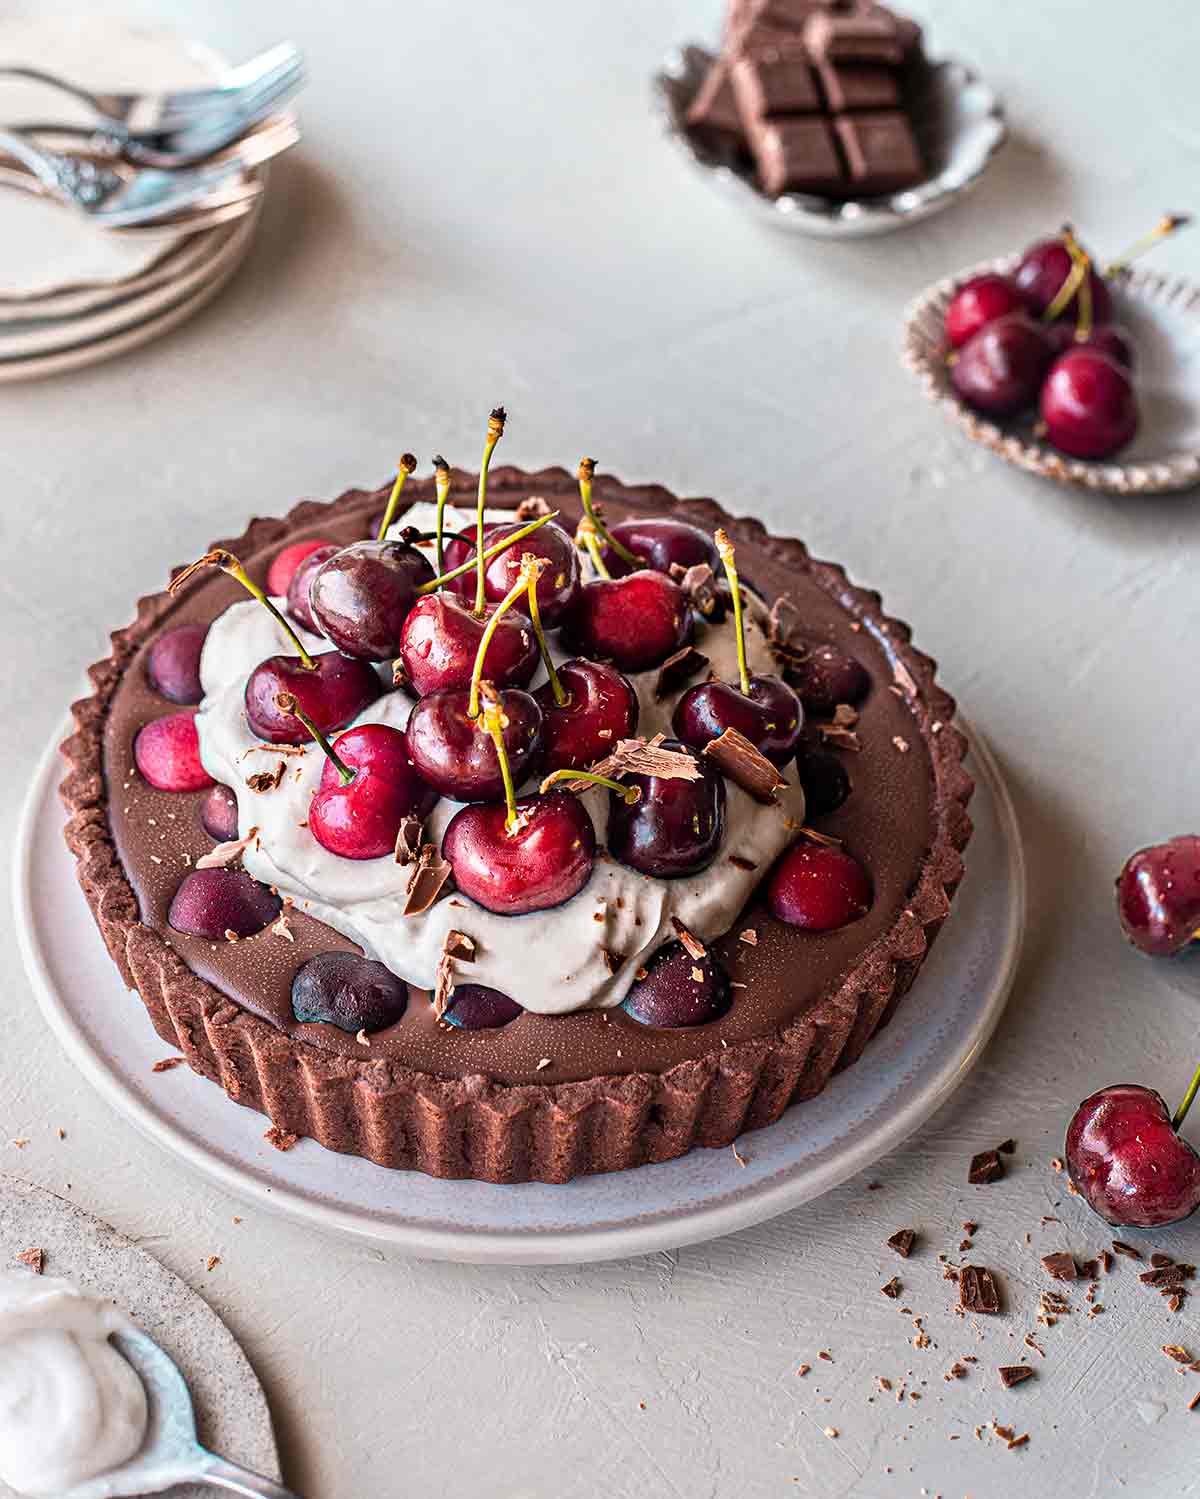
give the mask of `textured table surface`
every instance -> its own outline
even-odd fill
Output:
[[[930,224],[880,241],[839,245],[781,238],[743,221],[660,142],[647,108],[647,76],[673,42],[716,35],[717,0],[471,3],[166,0],[153,12],[239,56],[291,34],[311,56],[305,146],[275,172],[260,241],[232,286],[195,322],[129,358],[54,382],[7,388],[0,404],[0,619],[4,632],[1,808],[11,830],[34,760],[134,596],[248,516],[385,477],[402,447],[473,464],[487,407],[509,405],[504,457],[531,467],[593,451],[611,471],[752,510],[884,591],[998,751],[1019,806],[1032,872],[1032,922],[1020,978],[1002,1029],[970,1082],[905,1149],[823,1200],[733,1239],[633,1262],[540,1271],[411,1263],[245,1212],[142,1141],[88,1091],[40,1024],[11,943],[0,1070],[0,1166],[69,1195],[148,1247],[220,1309],[270,1393],[290,1479],[307,1496],[766,1496],[1160,1496],[1196,1493],[1200,1415],[1184,1408],[1199,1381],[1161,1355],[1162,1343],[1200,1344],[1191,1304],[1173,1318],[1122,1259],[1088,1320],[1081,1289],[1055,1327],[1036,1326],[1041,1253],[1064,1247],[1087,1256],[1109,1241],[1050,1168],[1071,1106],[1093,1087],[1130,1076],[1179,1095],[1192,1068],[1198,1000],[1121,946],[1111,914],[1111,878],[1131,846],[1196,826],[1198,497],[1117,502],[1058,491],[975,450],[926,405],[896,362],[901,308],[927,282],[1073,220],[1111,252],[1168,209],[1195,208],[1200,142],[1193,67],[1200,26],[1192,0],[1090,0],[918,5],[936,50],[971,59],[1006,98],[1014,138],[973,198]],[[959,1320],[936,1254],[956,1257],[964,1219],[979,1222],[973,1258],[1005,1271],[1007,1315]],[[967,1157],[1011,1134],[1019,1145],[1004,1183],[967,1187]],[[1200,1260],[1200,1226],[1161,1234],[1153,1247]],[[1038,1379],[1004,1392],[994,1370],[1027,1353]],[[1161,266],[1197,273],[1198,237],[1164,247]],[[882,1245],[903,1224],[921,1230],[921,1248],[904,1264]],[[1015,1451],[989,1429],[992,1418],[1031,1439]],[[895,1272],[906,1288],[895,1304],[877,1290]]]

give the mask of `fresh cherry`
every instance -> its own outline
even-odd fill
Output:
[[[573,657],[555,670],[564,700],[559,703],[550,680],[533,693],[543,713],[544,766],[549,771],[565,768],[585,768],[610,753],[619,741],[635,734],[639,718],[639,699],[629,680],[612,666]]]
[[[339,549],[332,543],[320,538],[291,543],[283,547],[272,560],[267,573],[266,590],[269,595],[276,598],[286,598],[293,576],[302,562],[319,549],[328,546],[335,550]]]
[[[656,667],[684,646],[691,636],[692,615],[680,586],[658,571],[642,570],[617,579],[599,578],[583,585],[564,622],[563,634],[573,650],[584,656],[611,661],[621,672],[639,672]]]
[[[387,661],[397,656],[404,623],[416,600],[419,586],[433,582],[435,575],[427,557],[416,547],[401,541],[361,541],[347,546],[325,561],[316,571],[310,583],[309,593],[312,616],[323,633],[345,654],[368,661]]]
[[[1174,1121],[1159,1092],[1136,1084],[1111,1085],[1080,1103],[1067,1129],[1065,1154],[1070,1180],[1091,1208],[1110,1224],[1123,1227],[1160,1227],[1188,1217],[1200,1204],[1200,1155],[1177,1131],[1195,1090],[1195,1081]]]
[[[177,704],[199,704],[203,695],[200,674],[200,661],[208,627],[200,624],[184,624],[166,631],[155,640],[147,653],[146,672],[151,687],[162,696]]]
[[[1074,348],[1083,347],[1093,349],[1109,357],[1129,371],[1133,370],[1136,357],[1132,336],[1127,329],[1116,323],[1095,326],[1081,336],[1077,329],[1067,324],[1057,323],[1047,331],[1055,353],[1064,353]]]
[[[520,798],[514,802],[515,822],[505,802],[474,804],[460,809],[446,829],[442,844],[443,857],[450,863],[458,890],[485,908],[504,915],[519,915],[560,905],[577,893],[590,878],[596,851],[595,832],[589,814],[576,796],[562,790]]]
[[[204,831],[218,843],[235,841],[239,837],[237,797],[229,786],[218,783],[213,785],[201,805],[200,820]]]
[[[1013,275],[1013,281],[1030,309],[1036,315],[1043,315],[1058,296],[1072,272],[1074,264],[1068,236],[1064,234],[1037,242],[1026,251]],[[1107,284],[1092,264],[1088,270],[1093,323],[1105,323],[1111,320],[1112,304]],[[1079,296],[1077,291],[1057,315],[1075,321]]]
[[[326,543],[313,550],[298,565],[292,575],[285,595],[288,614],[306,629],[315,634],[321,634],[320,628],[312,614],[310,592],[313,579],[323,564],[338,553],[342,548],[332,543]]]
[[[437,801],[437,793],[421,781],[410,759],[405,732],[386,725],[368,724],[349,729],[330,746],[322,733],[313,733],[327,756],[319,788],[310,802],[308,817],[311,833],[323,847],[341,858],[364,860],[393,854],[402,822],[413,816],[423,821]]]
[[[291,992],[293,1016],[300,1023],[328,1023],[352,1034],[376,1032],[395,1024],[405,1012],[408,996],[407,985],[381,963],[348,951],[332,951],[319,954],[308,960],[294,975]]]
[[[651,569],[670,575],[673,565],[685,570],[695,565],[707,565],[715,571],[719,568],[719,558],[711,536],[699,527],[685,521],[666,517],[644,519],[630,518],[613,525],[608,534]],[[601,550],[605,563],[613,578],[624,576],[634,570],[630,563],[609,544]]]
[[[642,1024],[665,1029],[701,1025],[718,1019],[730,1009],[732,992],[727,974],[707,951],[700,959],[693,958],[679,941],[672,941],[658,949],[646,965],[643,976],[635,981],[622,1005],[623,1011]]]
[[[479,984],[460,984],[453,988],[442,1019],[455,1027],[467,1030],[492,1029],[506,1025],[523,1013],[523,1007],[507,995],[491,987]]]
[[[788,648],[785,659],[784,678],[798,694],[805,712],[824,717],[831,716],[839,704],[857,705],[866,696],[871,684],[870,675],[857,659],[831,644],[802,643]]]
[[[522,540],[516,542],[485,565],[485,590],[487,601],[500,602],[518,580],[523,557],[531,556],[545,560],[547,564],[537,583],[538,608],[546,628],[555,628],[573,601],[580,587],[581,569],[579,554],[572,539],[564,529],[553,521],[549,522]],[[509,524],[494,524],[484,527],[485,546],[505,541],[525,528],[516,522]],[[459,555],[459,548],[447,549],[445,566],[449,570],[475,557],[474,535],[470,536],[464,555]],[[456,580],[456,591],[462,597],[474,599],[477,582],[470,572]]]
[[[277,917],[281,909],[281,900],[269,888],[244,871],[220,866],[191,871],[181,882],[170,905],[167,919],[171,928],[183,933],[213,940],[226,940],[230,933],[239,938],[249,937],[261,931]]]
[[[869,875],[859,862],[839,848],[801,839],[783,854],[769,877],[766,900],[776,919],[810,932],[827,932],[843,926],[865,915],[873,901]]]
[[[993,416],[1004,417],[1013,415],[1034,402],[1053,353],[1045,331],[1023,313],[1013,313],[987,324],[958,350],[950,369],[951,384],[960,397],[975,410]]]
[[[172,714],[149,722],[138,733],[134,741],[134,760],[138,771],[147,783],[159,790],[173,792],[190,792],[212,786],[214,782],[201,763],[194,710]]]
[[[987,324],[1011,313],[1027,310],[1026,299],[1008,276],[989,271],[971,278],[959,287],[948,305],[945,317],[945,335],[950,348],[959,348]]]
[[[261,662],[249,676],[245,690],[246,713],[251,730],[266,742],[299,745],[312,739],[309,730],[292,714],[281,711],[276,700],[282,694],[289,694],[325,734],[345,726],[381,695],[382,687],[378,676],[368,662],[333,651],[309,657],[311,668],[298,656],[276,655]]]
[[[476,614],[467,603],[445,592],[426,594],[412,607],[400,633],[398,655],[400,665],[415,692],[421,696],[436,691],[467,687],[470,681],[482,638],[496,607],[488,605],[482,614]],[[502,614],[487,646],[485,665],[488,678],[500,686],[525,686],[535,673],[540,653],[528,616],[516,610]]]
[[[503,778],[494,745],[481,718],[470,715],[470,693],[466,688],[429,693],[414,706],[406,731],[409,755],[420,778],[442,795],[461,801],[491,801],[503,795]],[[542,713],[533,696],[517,689],[507,689],[499,694],[504,718],[504,742],[515,783],[520,785],[533,768],[541,747]]]
[[[1200,835],[1182,835],[1160,844],[1137,850],[1124,864],[1117,882],[1117,902],[1121,926],[1131,943],[1152,956],[1171,956],[1184,950],[1200,936]]]
[[[1129,372],[1114,360],[1093,347],[1079,346],[1060,356],[1051,367],[1041,391],[1040,409],[1048,440],[1061,451],[1081,459],[1102,459],[1116,452],[1133,438],[1138,428],[1138,408]]]
[[[641,798],[631,804],[615,793],[611,794],[607,840],[611,854],[622,863],[652,877],[671,879],[699,873],[710,865],[718,852],[724,828],[726,795],[724,780],[714,766],[686,745],[668,740],[660,748],[688,753],[701,773],[695,780],[638,773],[621,777],[627,785],[641,789]]]
[[[806,741],[799,745],[796,755],[796,764],[799,780],[805,796],[805,815],[808,820],[819,818],[834,811],[844,803],[851,790],[850,779],[841,759],[831,752]]]

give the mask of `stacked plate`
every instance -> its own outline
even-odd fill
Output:
[[[103,231],[58,203],[9,186],[0,187],[0,242],[6,246],[0,271],[0,383],[40,377],[96,362],[138,346],[170,330],[202,307],[225,285],[250,248],[261,213],[262,197],[242,218],[185,233],[178,230]],[[40,66],[92,88],[158,89],[207,85],[226,72],[226,62],[215,53],[163,31],[86,16],[0,22],[0,63]],[[91,124],[87,111],[60,93],[31,82],[0,78],[0,119],[14,123],[51,119],[72,124]],[[248,168],[247,177],[265,181],[266,167]]]

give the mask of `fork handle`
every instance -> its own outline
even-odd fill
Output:
[[[116,128],[121,128],[123,122],[118,114],[111,109],[111,102],[103,96],[94,94],[57,76],[33,67],[18,65],[0,66],[0,77],[21,78],[41,83],[66,93],[82,102]]]
[[[206,1454],[203,1468],[194,1476],[201,1482],[213,1487],[256,1499],[301,1499],[293,1491],[272,1480],[214,1454]]]

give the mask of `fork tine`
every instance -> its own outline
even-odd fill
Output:
[[[301,58],[292,69],[278,78],[259,86],[239,100],[234,112],[238,120],[245,126],[276,110],[280,103],[301,90],[307,82],[306,66]]]
[[[270,67],[260,71],[250,72],[251,63],[234,72],[244,74],[240,81],[232,82],[227,79],[210,88],[164,94],[159,106],[158,119],[159,129],[195,123],[198,117],[215,110],[239,107],[240,100],[304,65],[303,53],[290,42],[273,51],[281,54]]]

